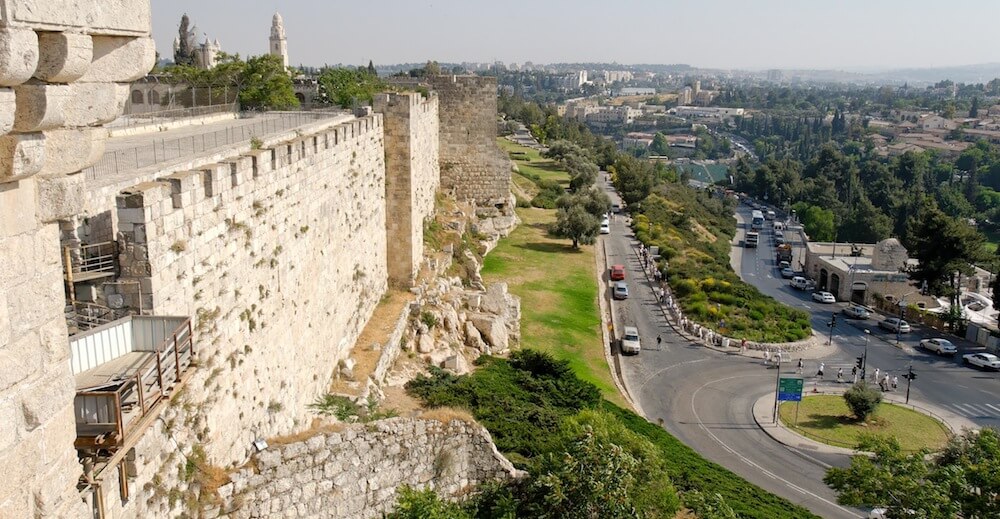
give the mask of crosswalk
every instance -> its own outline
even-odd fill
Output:
[[[986,418],[1000,419],[1000,401],[992,404],[986,403],[980,403],[976,404],[970,403],[954,403],[946,406],[949,410],[967,418],[987,419]]]

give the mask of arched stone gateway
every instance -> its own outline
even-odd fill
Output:
[[[832,293],[836,298],[839,294],[840,288],[840,276],[837,274],[830,274],[830,287],[828,291]]]
[[[867,283],[855,281],[852,285],[851,290],[850,298],[851,302],[859,304],[865,304],[868,286],[867,287]]]
[[[817,285],[817,290],[827,290],[828,279],[829,275],[828,272],[825,268],[820,270],[819,279]]]

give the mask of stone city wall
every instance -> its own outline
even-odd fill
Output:
[[[478,206],[507,206],[510,202],[510,163],[508,157],[496,144],[497,90],[496,78],[488,77],[443,75],[426,77],[418,80],[390,79],[393,83],[404,85],[427,85],[439,95],[441,184],[443,188],[453,191],[458,199],[464,201],[475,201]]]
[[[145,75],[153,65],[155,53],[150,33],[149,0],[120,0],[101,2],[70,0],[0,0],[0,287],[0,421],[0,517],[85,517],[87,512],[74,487],[82,472],[74,448],[73,387],[65,322],[58,220],[79,211],[82,175],[71,175],[92,164],[102,151],[106,130],[100,126],[119,116],[130,82]]]
[[[211,462],[223,465],[247,459],[254,438],[288,433],[307,424],[309,404],[326,391],[335,366],[347,354],[387,287],[385,188],[382,117],[375,115],[228,160],[132,187],[117,197],[122,280],[137,280],[140,285],[118,285],[129,306],[136,307],[141,297],[144,313],[194,316],[199,365],[185,389],[186,405],[197,409],[194,429],[209,440],[204,446]]]
[[[409,287],[419,270],[423,257],[423,226],[425,219],[433,215],[436,193],[440,185],[439,146],[439,121],[438,98],[435,94],[424,100],[419,93],[381,93],[374,98],[374,110],[385,115],[386,194],[387,214],[391,215],[387,223],[389,270],[390,282]]]
[[[302,442],[272,447],[254,456],[257,472],[246,468],[232,477],[232,482],[219,490],[225,500],[220,512],[234,519],[250,519],[275,517],[312,518],[377,518],[394,508],[398,486],[405,484],[418,488],[432,487],[445,497],[459,497],[481,482],[515,477],[516,471],[510,462],[497,451],[487,431],[478,424],[455,420],[445,423],[436,420],[393,418],[365,425],[353,425],[342,431],[322,433]]]

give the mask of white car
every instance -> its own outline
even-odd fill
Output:
[[[812,296],[813,300],[821,303],[828,304],[835,303],[836,299],[832,293],[824,291],[813,292]]]
[[[600,226],[600,234],[610,234],[610,229],[609,222],[605,221],[603,221]]]
[[[894,317],[889,317],[878,323],[878,327],[895,333],[911,333],[911,326],[904,320]]]
[[[995,355],[988,353],[976,353],[970,354],[963,355],[963,363],[987,369],[996,370],[1000,370],[1000,359]]]
[[[621,342],[621,349],[623,354],[638,354],[641,350],[641,344],[639,334],[637,328],[630,326],[624,327],[624,331]]]
[[[920,346],[924,349],[930,352],[933,352],[939,355],[955,355],[958,350],[950,341],[942,338],[932,338],[928,339],[920,340]]]
[[[871,312],[869,308],[853,303],[847,307],[843,311],[844,315],[849,318],[860,319],[867,319],[871,316]]]
[[[795,277],[796,274],[794,270],[790,267],[786,267],[782,268],[781,273],[782,277],[786,279]]]

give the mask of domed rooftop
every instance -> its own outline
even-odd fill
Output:
[[[908,257],[908,252],[904,246],[895,238],[889,238],[879,242],[875,245],[872,257],[872,267],[877,270],[890,271],[897,271],[905,267]]]

